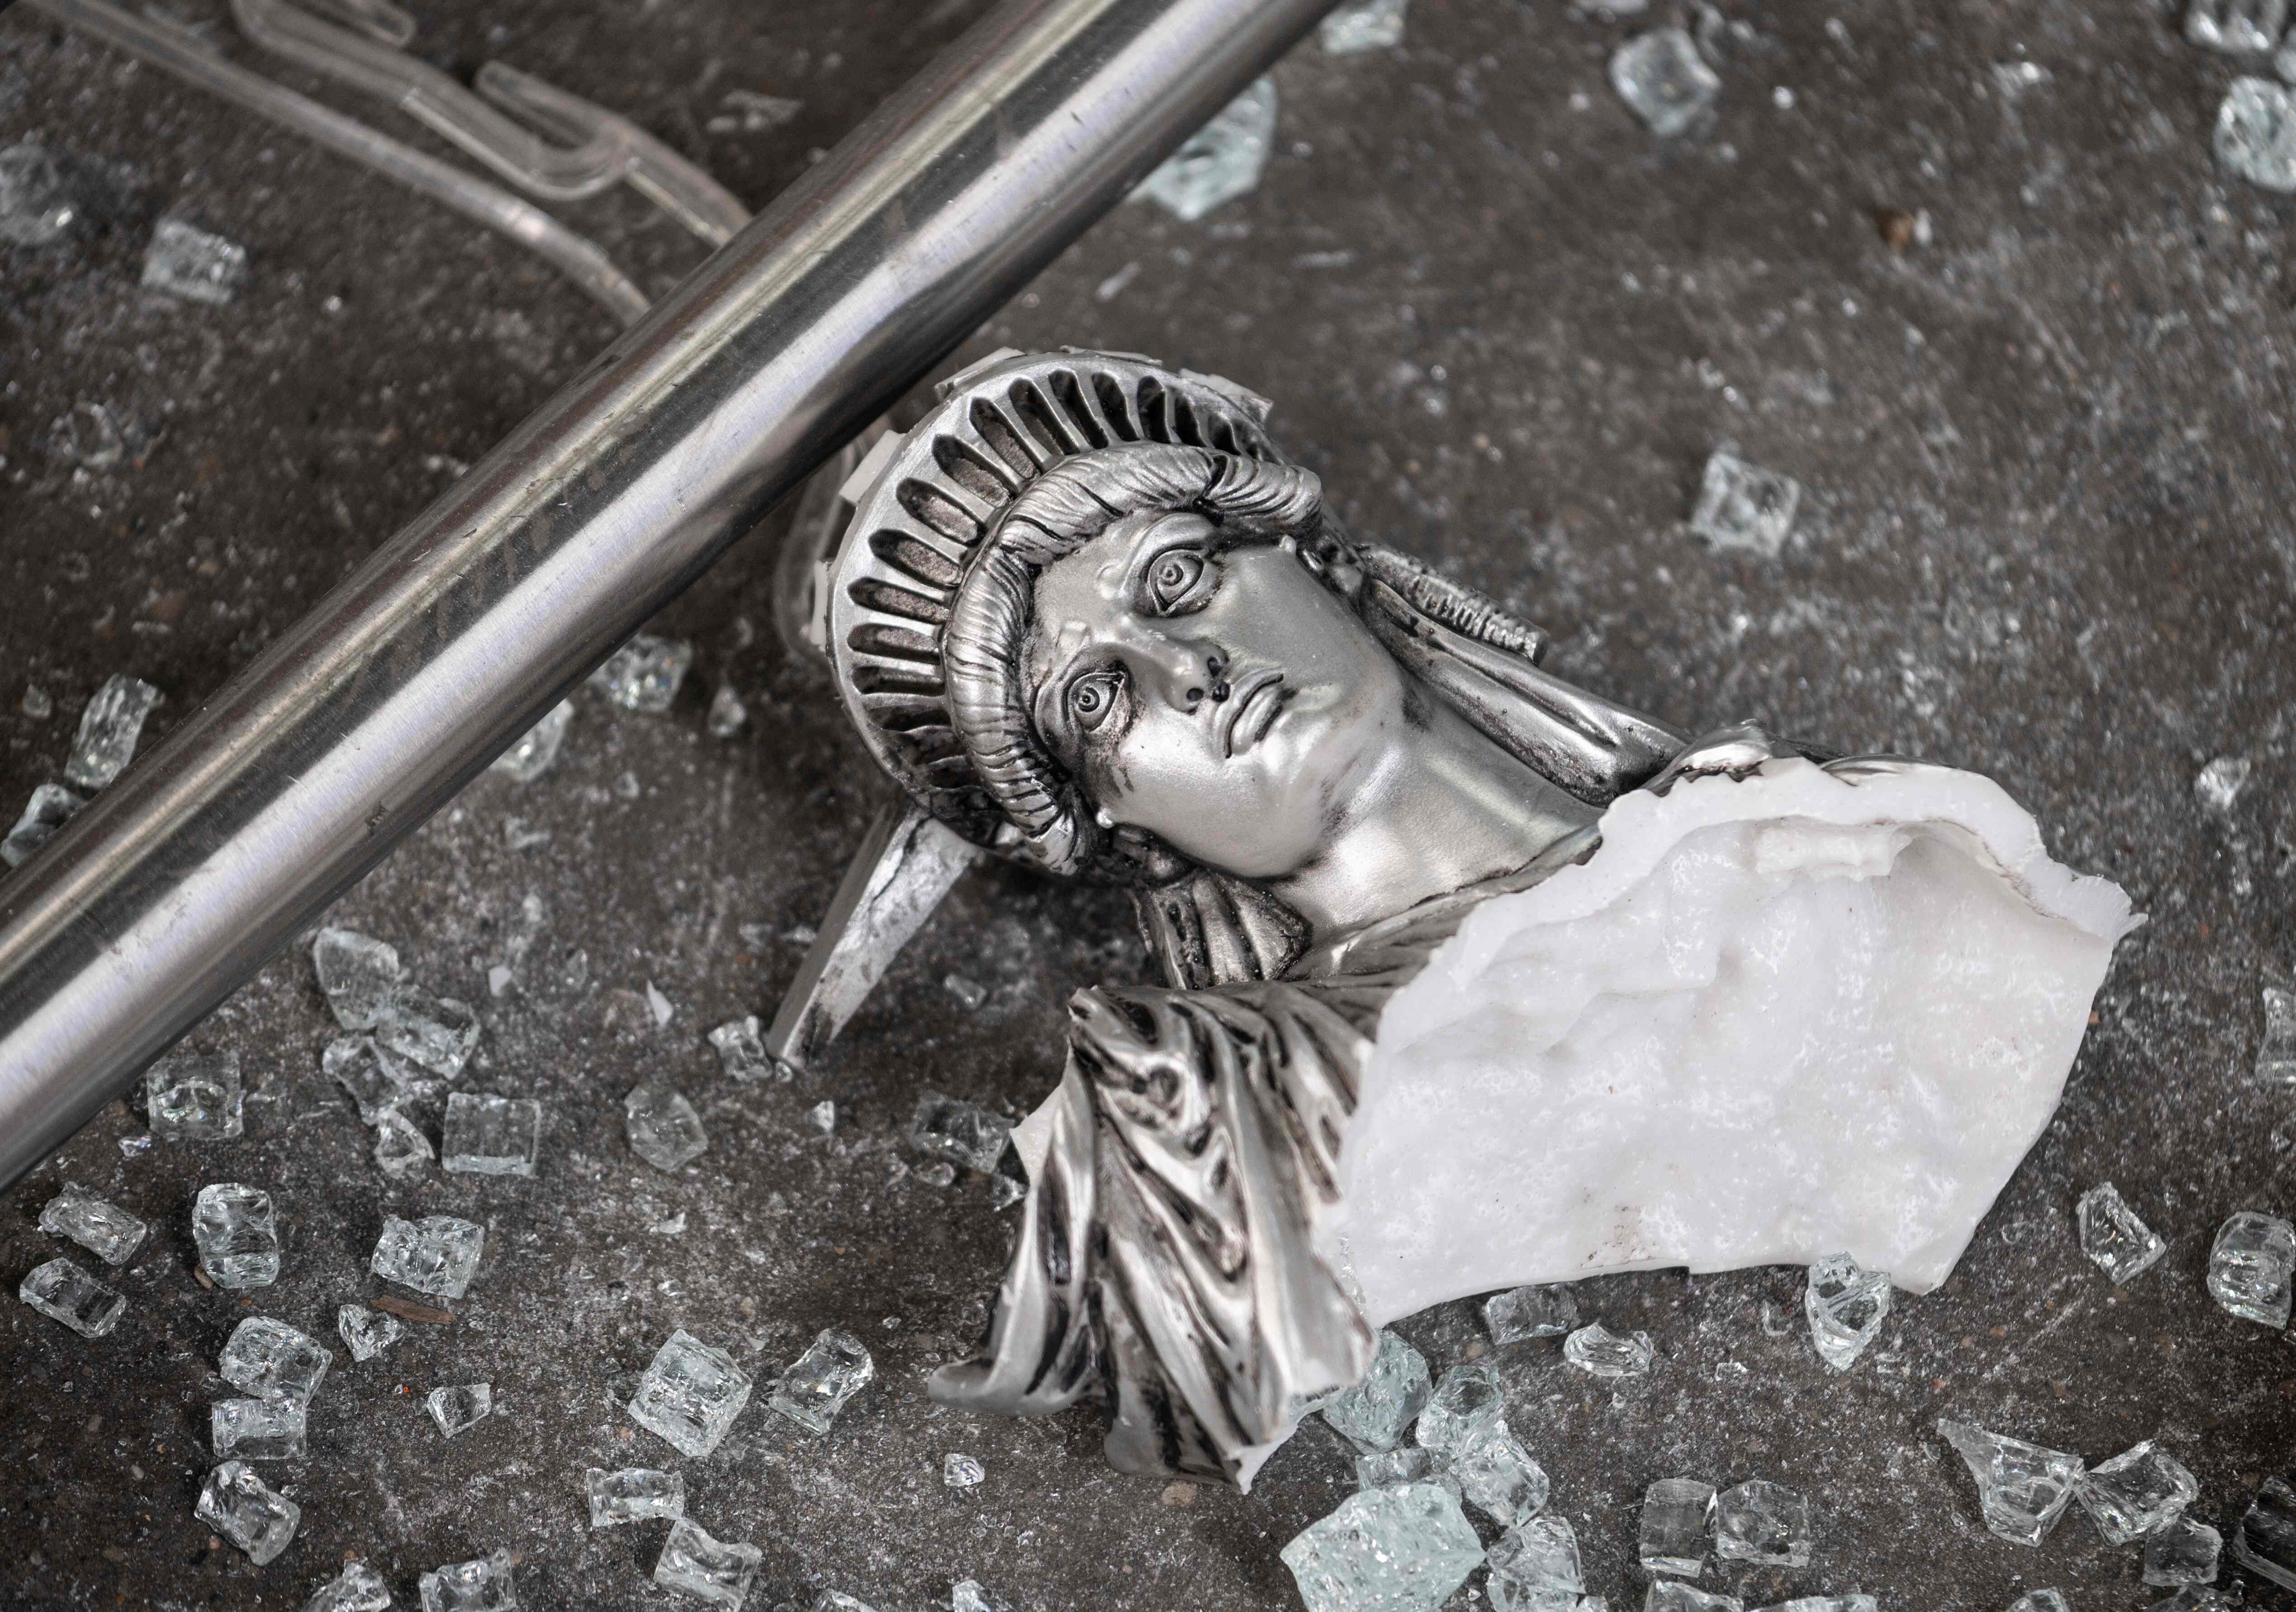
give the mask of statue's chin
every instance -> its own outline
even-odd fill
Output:
[[[1374,1325],[1449,1298],[1529,1283],[1670,1266],[1708,1272],[1849,1254],[1916,1294],[1942,1282],[2055,1107],[2116,941],[2137,923],[2121,890],[2049,860],[2032,819],[1988,779],[1938,766],[1780,761],[1740,781],[1714,776],[1620,798],[1602,820],[1603,848],[1534,888],[1487,901],[1387,1007],[1341,1159],[1342,1207],[1323,1239],[1327,1260],[1351,1264]]]

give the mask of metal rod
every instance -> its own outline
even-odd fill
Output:
[[[984,19],[159,747],[0,886],[0,1186],[12,1184],[482,768],[854,432],[882,411],[1312,25],[1329,0],[1011,0]]]

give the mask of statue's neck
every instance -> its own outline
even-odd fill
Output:
[[[1514,871],[1558,839],[1596,820],[1599,811],[1576,799],[1490,741],[1447,704],[1415,689],[1409,720],[1390,744],[1368,757],[1343,797],[1324,850],[1310,864],[1275,884],[1273,890],[1307,921],[1318,946],[1433,897]]]

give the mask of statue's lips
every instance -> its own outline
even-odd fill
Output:
[[[1249,674],[1234,685],[1234,691],[1214,724],[1225,757],[1233,758],[1265,736],[1284,703],[1282,672],[1271,669]]]

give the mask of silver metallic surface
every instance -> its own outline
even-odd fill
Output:
[[[1324,0],[1015,0],[986,17],[668,299],[0,887],[0,1182],[12,1182],[538,718],[652,612],[964,337],[1313,23]]]

